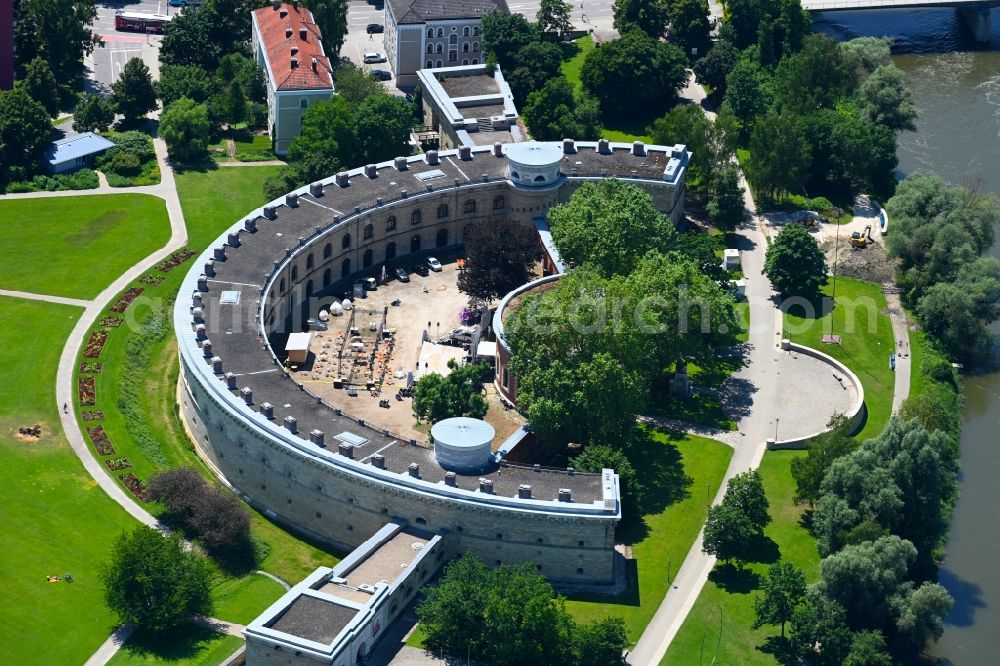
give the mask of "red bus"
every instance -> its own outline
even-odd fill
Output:
[[[118,9],[115,13],[115,29],[121,31],[133,31],[147,33],[162,33],[165,25],[173,18],[172,16],[157,14],[150,14],[138,12],[131,12]]]

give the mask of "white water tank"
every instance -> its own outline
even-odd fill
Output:
[[[434,443],[435,457],[438,463],[446,469],[458,472],[473,472],[482,470],[491,463],[491,443],[495,436],[495,429],[483,420],[466,417],[454,417],[437,422],[430,428]]]

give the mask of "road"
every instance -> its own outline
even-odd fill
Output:
[[[568,0],[572,6],[571,20],[575,28],[582,30],[592,29],[602,37],[611,38],[617,35],[613,26],[613,0],[586,0],[581,1]],[[535,21],[540,4],[539,0],[522,0],[507,3],[512,13],[520,13],[530,20]]]

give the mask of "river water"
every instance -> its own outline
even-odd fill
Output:
[[[1000,195],[1000,11],[993,10],[991,44],[976,44],[966,33],[959,17],[948,9],[828,13],[815,17],[815,28],[840,39],[884,35],[885,26],[890,26],[894,45],[894,63],[904,72],[920,114],[917,132],[900,136],[898,153],[901,175],[917,170],[935,172],[951,184],[979,184],[982,189]],[[966,665],[1000,664],[1000,373],[965,377],[966,403],[961,442],[960,497],[955,508],[941,581],[957,600],[937,650],[945,664]],[[991,251],[1000,258],[1000,242]]]

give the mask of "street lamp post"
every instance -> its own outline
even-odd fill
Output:
[[[672,558],[668,557],[667,560],[668,565],[667,576],[668,585],[672,584],[671,583],[671,572]]]
[[[775,422],[775,442],[779,441],[778,440],[778,428],[780,420],[781,419],[776,417]]]

